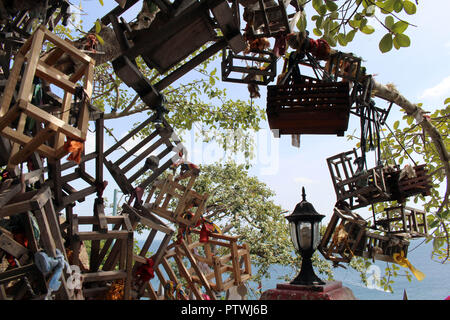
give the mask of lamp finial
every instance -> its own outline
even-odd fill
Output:
[[[305,189],[306,188],[302,187],[302,200],[305,201],[306,201],[306,196]]]

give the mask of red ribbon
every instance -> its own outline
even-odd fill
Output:
[[[153,270],[154,263],[153,258],[147,258],[145,264],[143,264],[137,268],[136,272],[136,276],[143,282],[147,282],[151,279],[154,278],[154,268]]]

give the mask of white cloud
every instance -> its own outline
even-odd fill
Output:
[[[440,82],[440,83],[433,87],[424,90],[422,94],[418,97],[421,99],[426,98],[443,98],[445,94],[449,94],[450,96],[450,76],[449,76],[445,78]]]

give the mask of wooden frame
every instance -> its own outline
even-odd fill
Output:
[[[128,30],[125,22],[118,23],[117,16],[129,8],[128,3],[123,9],[119,7],[113,10],[104,20],[113,24],[118,41],[121,45],[123,55],[113,62],[114,69],[121,79],[129,86],[133,87],[144,102],[150,106],[154,105],[161,91],[213,55],[228,46],[236,53],[245,49],[246,45],[232,10],[226,1],[220,0],[207,0],[199,2],[193,2],[185,1],[175,8],[172,4],[164,0],[155,2],[161,10],[148,28],[134,31]],[[148,81],[137,68],[133,67],[134,61],[139,54],[150,68],[156,68],[162,75],[172,69],[173,71],[153,86]],[[176,66],[210,42],[215,42],[180,66]],[[219,28],[224,36],[219,38],[215,28]],[[128,33],[128,39],[123,36],[125,29]],[[209,18],[211,12],[215,19]],[[129,5],[133,5],[136,1],[132,1]],[[132,39],[133,45],[128,42]]]
[[[67,161],[61,164],[61,160],[50,161],[49,165],[46,169],[48,172],[48,179],[46,182],[52,189],[54,196],[54,201],[57,212],[76,202],[80,202],[84,201],[86,197],[97,192],[99,197],[99,190],[103,189],[103,158],[104,122],[103,113],[100,113],[95,120],[95,150],[86,156],[84,149],[83,151],[80,163],[78,165],[72,161]],[[90,174],[86,164],[93,160],[96,162]],[[82,186],[80,191],[72,186],[72,182]]]
[[[222,61],[221,65],[222,77],[222,81],[238,83],[255,83],[259,85],[266,85],[274,80],[276,73],[277,58],[275,56],[271,51],[259,51],[248,54],[235,54],[231,49],[227,48],[222,50]],[[250,61],[251,66],[247,65]],[[241,75],[240,79],[237,75]],[[265,67],[264,64],[268,64]]]
[[[323,237],[318,248],[319,250],[325,258],[334,262],[344,262],[349,263],[357,251],[361,251],[364,244],[367,222],[359,215],[347,209],[335,207],[334,211]]]
[[[133,194],[136,188],[140,188],[143,190],[161,175],[167,169],[180,158],[179,153],[184,151],[184,146],[183,146],[171,127],[164,118],[162,125],[156,124],[156,129],[145,138],[123,154],[123,147],[127,142],[131,142],[133,138],[140,135],[140,131],[145,129],[151,122],[155,120],[157,115],[153,115],[134,129],[110,148],[104,152],[105,161],[105,165],[121,189],[124,194]],[[152,173],[144,181],[137,185],[135,181],[145,175],[148,171]],[[112,157],[118,157],[118,154],[122,154],[118,159]],[[136,169],[140,165],[142,166]]]
[[[210,233],[208,242],[201,243],[197,241],[193,241],[190,235],[186,236],[186,241],[177,247],[178,252],[185,256],[192,255],[204,276],[213,290],[216,292],[225,291],[234,286],[238,286],[251,278],[251,265],[249,248],[247,244],[238,245],[238,236],[228,236],[214,233]],[[197,269],[192,267],[188,270],[191,276],[192,281],[203,284]],[[200,263],[205,264],[205,268],[200,268]],[[224,274],[230,274],[229,278],[224,278]],[[197,230],[192,230],[193,233],[201,233]],[[197,250],[202,247],[203,254]]]
[[[105,216],[102,212],[97,212],[97,216],[92,217],[88,216],[79,216],[75,214],[72,217],[72,237],[71,242],[73,253],[73,263],[78,266],[79,260],[80,246],[82,241],[92,241],[91,255],[90,260],[89,272],[83,274],[83,284],[88,290],[90,283],[101,283],[120,279],[124,279],[124,299],[127,300],[131,299],[132,274],[133,252],[133,230],[128,215],[114,216]],[[121,249],[109,254],[102,269],[99,270],[109,246],[105,247],[109,240],[110,243],[114,239],[116,246]],[[93,225],[93,231],[79,231],[79,225]],[[104,246],[100,249],[99,240],[107,240]],[[109,224],[114,224],[112,230],[107,229]],[[117,259],[118,261],[117,269],[115,268]],[[115,260],[113,264],[109,262]],[[95,205],[99,205],[98,201]]]
[[[191,176],[186,186],[182,185],[177,180],[173,181],[173,177],[170,173],[166,179],[157,181],[153,184],[145,201],[145,203],[141,206],[146,210],[172,222],[190,227],[196,225],[204,213],[206,202],[209,196],[208,194],[202,195],[191,189],[197,176]],[[197,208],[190,213],[193,215],[185,215],[193,207]]]
[[[375,220],[375,226],[380,230],[390,234],[403,235],[407,237],[417,238],[426,236],[428,232],[428,228],[426,216],[426,212],[425,211],[412,208],[401,205],[400,206],[390,207],[385,209],[383,218]]]
[[[430,195],[431,183],[431,178],[427,171],[425,164],[413,166],[414,173],[414,177],[407,177],[400,179],[401,173],[402,170],[397,165],[393,172],[392,170],[387,171],[386,176],[387,176],[386,181],[390,188],[392,195],[391,200],[395,200],[399,202],[405,202],[407,198],[416,195],[420,194],[424,196]]]
[[[344,152],[334,156],[327,158],[327,162],[331,177],[338,201],[348,200],[350,209],[352,210],[383,201],[389,201],[391,198],[385,179],[383,167],[379,166],[366,170],[360,170],[355,163],[358,158],[355,148],[352,151]]]
[[[12,167],[26,160],[30,154],[36,151],[40,154],[51,159],[59,159],[69,152],[64,148],[64,138],[85,142],[88,126],[89,113],[88,109],[89,101],[91,96],[93,72],[95,63],[93,59],[81,52],[69,43],[59,38],[50,32],[45,27],[40,26],[18,51],[0,105],[0,131],[2,135],[15,142],[12,149],[9,166]],[[46,112],[31,103],[33,80],[35,76],[64,90],[64,97],[58,117]],[[69,124],[69,113],[72,102],[72,97],[76,90],[77,84],[83,78],[85,94],[87,98],[83,103],[79,112],[78,123],[76,127]],[[62,54],[67,54],[74,60],[80,62],[81,66],[72,74],[65,74],[57,69],[54,65]],[[34,119],[39,123],[45,124],[43,128],[33,137],[28,136],[24,132],[27,117]],[[56,46],[55,50],[41,58],[40,56],[43,44],[46,40]],[[20,79],[20,87],[16,103],[10,108],[16,85]],[[21,81],[20,76],[21,69],[26,61],[26,66]],[[54,138],[54,145],[49,145],[45,143]],[[16,128],[13,124],[18,117],[19,121]]]
[[[253,20],[260,23],[255,28],[254,24],[249,24],[246,33],[247,37],[255,38],[268,37],[274,37],[278,35],[286,35],[292,32],[292,31],[289,25],[289,20],[285,5],[282,0],[278,0],[278,4],[271,5],[270,1],[262,0],[258,0],[258,7],[255,11],[247,8],[245,10],[253,16]]]
[[[301,81],[295,84],[273,85],[267,87],[267,106],[266,111],[270,128],[271,130],[278,129],[280,134],[335,134],[342,137],[348,126],[351,103],[350,104],[349,86],[349,82],[325,82],[306,76],[301,76]]]
[[[343,81],[349,81],[353,82],[359,80],[361,67],[361,58],[355,56],[352,54],[338,51],[333,54],[329,58],[325,67],[325,70],[328,74],[333,76],[333,80],[336,81],[340,79]]]
[[[356,251],[354,255],[369,259],[385,261],[385,262],[396,263],[392,256],[396,253],[399,253],[403,251],[405,257],[407,257],[408,249],[409,245],[409,241],[403,237],[399,236],[391,235],[384,235],[366,231],[366,237],[364,243],[363,249],[360,251]]]
[[[37,241],[30,225],[27,232],[26,232],[29,244],[29,248],[32,252],[36,252],[40,250],[41,246],[50,257],[56,257],[56,248],[64,255],[64,259],[67,261],[66,253],[62,237],[60,233],[58,218],[55,212],[51,198],[52,195],[49,187],[44,187],[38,190],[22,193],[18,193],[13,197],[4,205],[0,209],[0,218],[4,218],[9,216],[26,213],[30,210],[36,219],[39,227],[40,235],[40,242]],[[66,275],[61,276],[61,286],[56,295],[62,299],[72,299],[73,297],[66,285]]]

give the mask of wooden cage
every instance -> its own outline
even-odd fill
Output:
[[[94,216],[79,216],[74,214],[72,217],[72,232],[71,245],[73,252],[73,258],[72,262],[75,266],[79,264],[79,258],[81,242],[91,241],[91,251],[89,271],[82,274],[83,278],[83,290],[88,298],[90,292],[95,292],[98,290],[104,290],[108,282],[119,280],[124,280],[124,294],[123,299],[127,300],[131,299],[132,278],[133,250],[134,243],[133,238],[133,230],[128,215],[114,216],[107,216],[99,210],[98,205],[102,208],[102,204],[97,201],[95,205],[98,213]],[[106,244],[115,241],[116,246],[121,250],[108,252],[109,246],[104,245],[101,247],[100,240],[107,240]],[[92,231],[80,231],[79,225],[92,225]],[[109,224],[113,225],[112,230],[108,229]]]
[[[386,183],[388,184],[392,194],[391,200],[395,200],[399,202],[405,202],[407,198],[416,195],[420,195],[425,196],[430,195],[431,183],[431,178],[427,171],[425,164],[412,167],[412,176],[408,176],[406,173],[403,177],[402,170],[409,169],[407,167],[400,169],[397,165],[394,170],[386,170]]]
[[[154,105],[159,92],[209,58],[224,48],[230,47],[236,54],[245,49],[246,45],[239,29],[239,24],[230,7],[226,1],[209,0],[199,2],[187,0],[177,1],[173,4],[165,0],[155,2],[160,10],[150,25],[133,31],[122,18],[122,23],[117,22],[117,17],[137,1],[132,1],[123,8],[117,7],[101,20],[106,24],[112,22],[116,36],[121,46],[123,55],[113,64],[116,72],[123,81],[137,91],[144,102],[150,106]],[[149,82],[133,64],[138,55],[142,57],[145,63],[151,68],[157,69],[161,74],[170,73],[153,86]],[[222,35],[220,36],[216,29],[220,29]]]
[[[246,32],[247,37],[257,38],[264,37],[274,37],[278,35],[286,35],[292,32],[289,23],[289,18],[286,6],[285,1],[279,0],[277,2],[273,0],[256,0],[253,5],[254,9],[245,8],[244,15],[248,21]]]
[[[79,164],[71,160],[62,161],[60,160],[49,162],[46,171],[48,171],[48,178],[45,183],[51,187],[54,195],[54,201],[57,211],[59,211],[66,207],[75,203],[84,201],[87,196],[96,193],[98,197],[101,197],[105,186],[103,178],[103,152],[104,124],[103,113],[97,115],[95,122],[95,150],[86,155],[84,149]]]
[[[409,241],[403,237],[394,235],[385,235],[372,232],[366,230],[366,235],[363,247],[361,251],[356,251],[354,255],[369,259],[385,261],[385,262],[396,263],[393,257],[395,253],[399,253],[403,252],[405,257],[407,257],[408,249],[409,245]]]
[[[349,263],[357,251],[361,251],[364,244],[367,225],[367,221],[357,214],[347,209],[341,209],[335,206],[333,214],[318,248],[325,258],[334,262],[344,262]]]
[[[305,76],[301,76],[301,82],[291,85],[275,85],[267,87],[267,106],[266,110],[270,129],[279,129],[279,134],[335,134],[342,137],[347,129],[351,105],[349,93],[349,82],[322,82],[316,79]]]
[[[400,205],[400,206],[385,208],[383,218],[377,218],[374,225],[380,230],[390,234],[396,234],[403,235],[407,237],[417,238],[418,237],[425,237],[428,232],[428,228],[426,216],[426,212],[424,211]]]
[[[251,265],[249,248],[247,244],[238,245],[238,241],[239,237],[233,236],[229,236],[210,232],[208,242],[193,241],[191,235],[187,235],[185,245],[179,247],[181,253],[186,256],[188,250],[197,263],[207,281],[215,292],[225,291],[234,286],[241,285],[251,277]],[[199,276],[194,268],[187,269],[191,275],[194,282],[201,283]],[[201,232],[195,229],[191,231],[198,234]]]
[[[361,69],[361,58],[357,57],[351,54],[338,51],[330,56],[325,66],[325,70],[329,75],[333,76],[333,80],[336,81],[340,80],[345,81],[349,81],[353,82],[359,80]]]
[[[266,50],[254,52],[247,54],[235,54],[231,49],[223,49],[221,68],[222,74],[222,81],[237,83],[255,83],[259,85],[266,85],[274,80],[276,73],[276,68],[277,60],[273,52]]]
[[[21,218],[23,222],[22,230],[16,232],[16,234],[22,233],[25,240],[23,244],[17,243],[16,237],[14,237],[15,231],[11,232],[2,228],[1,236],[2,240],[0,244],[1,248],[13,256],[19,264],[16,269],[0,273],[0,284],[14,280],[20,277],[32,277],[37,274],[39,276],[40,271],[36,270],[35,264],[31,257],[36,253],[42,250],[50,257],[56,257],[58,249],[63,256],[65,261],[67,261],[67,257],[63,239],[59,230],[59,225],[58,218],[53,206],[51,191],[49,187],[44,187],[40,189],[22,193],[17,188],[17,184],[2,189],[0,196],[0,219],[7,219],[11,220],[13,216]],[[61,285],[56,294],[60,299],[73,299],[73,294],[66,285],[67,275],[63,273],[61,280]],[[47,290],[45,282],[43,288],[40,280],[40,284],[35,288],[39,291],[34,298],[41,299],[45,297]],[[15,299],[21,299],[27,284],[20,282],[21,288],[13,294]],[[40,276],[42,279],[42,272]]]
[[[192,189],[196,176],[191,176],[185,186],[178,181],[173,179],[173,175],[169,174],[167,178],[163,180],[159,180],[154,183],[143,206],[144,209],[172,222],[186,226],[195,226],[204,213],[206,202],[209,196],[208,194],[201,195]]]
[[[357,163],[359,158],[354,148],[352,151],[344,152],[334,156],[327,158],[328,166],[338,201],[348,200],[350,210],[356,209],[379,202],[388,201],[392,198],[385,180],[383,166],[378,166],[364,171]]]
[[[35,150],[45,157],[52,159],[59,159],[68,153],[63,139],[85,142],[88,126],[89,112],[88,107],[92,89],[92,81],[95,61],[74,47],[70,43],[59,38],[48,31],[45,27],[40,26],[18,51],[0,104],[0,131],[2,135],[15,142],[13,146],[9,162],[10,166],[15,166],[27,159]],[[35,76],[64,90],[64,96],[60,110],[54,114],[46,112],[32,103],[33,89],[33,83]],[[63,54],[67,54],[80,65],[75,71],[66,73],[59,70],[55,64]],[[73,96],[79,93],[84,96],[78,107],[77,123],[73,125],[69,124],[69,119]],[[27,119],[41,125],[36,126],[34,136],[28,136],[26,127]],[[41,57],[41,51],[45,40],[55,46],[54,50]],[[11,105],[15,88],[20,80],[20,87],[16,102]],[[21,70],[26,61],[25,71],[20,79]],[[82,80],[84,87],[79,87],[77,83]]]
[[[137,188],[143,190],[159,177],[168,168],[176,161],[181,158],[180,153],[184,153],[184,147],[167,121],[162,117],[162,124],[155,124],[156,129],[139,142],[139,135],[146,130],[147,126],[157,118],[156,114],[141,123],[134,129],[116,143],[110,148],[104,152],[105,159],[104,163],[107,168],[124,194],[133,194]],[[145,177],[144,181],[138,183],[137,179]],[[128,150],[126,147],[127,143],[132,145]]]

